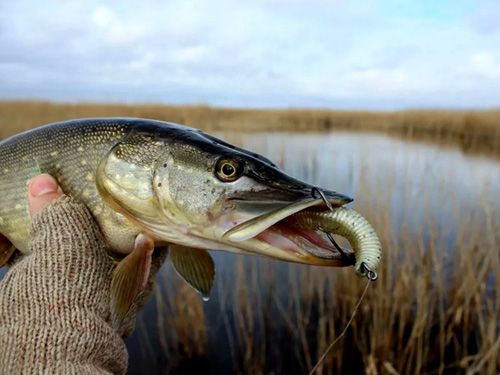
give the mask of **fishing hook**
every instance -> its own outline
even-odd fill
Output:
[[[355,257],[354,253],[350,253],[338,245],[334,238],[332,234],[328,232],[324,232],[330,241],[333,245],[339,252],[344,259],[348,261],[352,264],[355,264]],[[377,280],[378,274],[373,270],[364,262],[362,262],[361,266],[366,273],[368,280],[373,281]],[[314,199],[316,191],[320,196],[330,211],[334,211],[334,210],[331,204],[326,198],[323,192],[317,187],[313,187],[311,192]]]
[[[355,261],[354,254],[347,251],[339,246],[330,232],[324,232],[330,241],[336,249],[337,249],[344,259],[350,262],[350,264],[355,264]],[[314,186],[311,190],[312,197],[315,198],[315,193],[317,192],[318,193],[325,204],[330,211],[334,211],[334,209],[330,202],[327,199],[322,190]]]
[[[347,251],[338,245],[334,238],[332,234],[328,232],[324,232],[330,241],[336,249],[337,249],[344,259],[348,261],[351,265],[355,265],[355,257],[354,253],[350,252]]]
[[[311,190],[312,197],[315,198],[315,192],[317,192],[320,196],[330,211],[334,211],[334,209],[330,202],[327,199],[324,194],[319,188],[315,187],[314,186]]]

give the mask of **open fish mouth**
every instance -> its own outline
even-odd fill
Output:
[[[278,210],[257,217],[234,227],[224,234],[223,239],[235,243],[249,241],[258,241],[264,250],[272,253],[261,255],[276,256],[278,251],[282,251],[281,258],[301,263],[342,267],[354,265],[354,253],[340,252],[323,231],[316,228],[301,227],[295,218],[297,214],[306,215],[315,212],[329,212],[324,200],[312,198],[297,202]],[[333,209],[341,207],[341,203],[334,201],[330,201]]]
[[[288,219],[293,217],[294,213],[290,217],[280,221],[257,235],[256,239],[287,251],[293,252],[298,250],[318,258],[336,260],[342,261],[342,266],[348,266],[354,264],[353,252],[349,252],[350,256],[347,256],[339,251],[326,236],[325,234],[317,230],[291,227],[287,224]]]

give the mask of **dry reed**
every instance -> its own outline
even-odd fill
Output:
[[[431,110],[388,112],[368,112],[294,109],[280,110],[263,110],[214,108],[206,106],[193,106],[143,105],[80,103],[71,104],[40,101],[0,101],[0,139],[21,131],[45,124],[76,118],[116,116],[121,117],[141,117],[179,123],[196,127],[209,132],[228,131],[242,132],[285,131],[326,131],[339,130],[380,132],[394,136],[421,140],[460,147],[464,152],[490,154],[500,157],[500,109],[484,111],[445,111]]]

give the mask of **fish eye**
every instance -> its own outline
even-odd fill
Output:
[[[234,181],[240,177],[243,169],[238,161],[233,159],[228,159],[222,158],[217,162],[216,169],[216,175],[218,179],[224,182],[230,182]]]

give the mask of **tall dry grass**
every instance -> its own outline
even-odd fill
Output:
[[[370,150],[352,161],[340,159],[354,169],[355,180],[360,182],[355,195],[356,209],[365,216],[377,230],[383,244],[383,256],[379,280],[371,285],[367,296],[346,336],[335,346],[317,373],[328,374],[496,374],[500,371],[500,239],[499,168],[490,168],[490,174],[497,173],[496,186],[486,181],[468,181],[475,173],[463,173],[459,169],[476,168],[476,164],[462,163],[460,157],[452,159],[455,163],[425,163],[421,175],[415,159],[402,157],[402,162],[373,164],[370,158],[374,153]],[[245,374],[306,374],[329,344],[344,328],[365,285],[365,280],[357,278],[351,269],[336,270],[294,265],[247,257],[238,259],[230,272],[221,264],[217,276],[216,317],[220,315],[230,344],[215,353],[206,348],[207,358],[231,357],[231,372]],[[319,157],[327,160],[332,169],[339,168],[329,149],[316,155],[311,148],[326,146],[314,138],[300,149],[287,135],[282,142],[269,142],[262,134],[262,143],[268,145],[254,151],[277,149],[272,159],[304,178],[307,170],[320,168],[314,161]],[[460,194],[462,187],[451,184],[448,178],[453,175],[466,176],[457,182],[473,187],[467,195]],[[205,325],[209,331],[218,324],[213,312],[205,307]],[[301,162],[305,164],[295,167],[279,157],[280,151],[296,153],[304,156],[288,159],[290,163]],[[227,138],[231,142],[255,144],[243,135]],[[344,183],[332,177],[336,189],[346,192]],[[433,152],[431,147],[420,147],[425,152]],[[225,373],[213,369],[210,361],[211,373]],[[442,157],[442,153],[435,153],[436,158]],[[170,353],[175,358],[181,353]],[[328,175],[335,171],[322,171]]]
[[[371,187],[365,184],[359,190],[357,208],[377,228],[384,252],[378,280],[370,285],[367,295],[346,335],[333,349],[319,368],[316,374],[358,374],[377,375],[414,374],[499,374],[500,369],[500,211],[495,197],[485,194],[479,199],[475,212],[463,212],[458,203],[452,211],[453,230],[439,222],[427,196],[421,196],[422,206],[419,213],[407,209],[399,222],[392,222],[389,203],[393,189],[387,189],[373,199]],[[229,357],[232,374],[307,374],[327,347],[344,329],[367,282],[356,277],[352,269],[329,269],[281,263],[259,258],[238,257],[230,272],[221,271],[216,280],[218,312],[210,318],[200,316],[196,323],[184,314],[163,314],[164,309],[175,304],[198,311],[202,302],[180,290],[178,283],[171,287],[173,279],[165,280],[166,295],[175,295],[178,300],[158,299],[158,320],[163,328],[161,335],[170,336],[172,332],[184,332],[178,347],[189,346],[188,352],[199,348],[188,335],[195,335],[197,330],[212,329],[217,318],[221,318],[229,345],[214,352],[204,340],[199,357],[186,356],[185,349],[164,352],[167,357],[202,363],[205,373],[219,373],[206,362],[220,356]],[[449,193],[443,190],[426,192],[445,200]],[[412,225],[420,214],[425,220],[419,228]],[[192,327],[178,320],[188,319]],[[185,373],[177,368],[172,373]]]
[[[449,229],[438,222],[427,202],[432,201],[422,196],[423,216],[429,220],[420,227],[408,226],[416,213],[407,210],[399,223],[392,222],[386,202],[390,202],[391,189],[373,199],[372,186],[363,185],[359,190],[357,207],[378,230],[385,251],[379,280],[373,284],[345,339],[331,353],[318,373],[333,374],[343,373],[388,374],[444,374],[467,373],[496,374],[500,372],[500,230],[498,203],[490,196],[485,195],[478,203],[477,211],[464,213],[457,205],[452,214],[456,224],[452,240],[448,242]],[[356,278],[350,269],[333,272],[327,269],[291,266],[288,281],[290,294],[284,302],[274,301],[299,350],[300,370],[296,373],[306,373],[332,340],[336,338],[345,326],[366,282]],[[256,367],[252,360],[261,361],[258,356],[251,356],[239,369]],[[447,191],[429,191],[425,194],[439,194],[446,200]],[[261,298],[261,294],[253,293],[253,304]],[[241,276],[242,281],[251,279],[251,272]],[[372,181],[366,175],[364,181]],[[394,237],[394,228],[399,235]]]
[[[430,111],[368,112],[317,110],[264,110],[213,108],[206,106],[131,105],[121,104],[103,104],[87,103],[65,104],[40,101],[0,101],[0,138],[4,138],[18,132],[49,123],[83,117],[104,117],[109,116],[150,118],[193,126],[209,132],[226,131],[255,132],[268,131],[322,131],[343,130],[381,132],[394,136],[434,142],[438,142],[442,145],[451,145],[459,147],[465,152],[488,154],[500,156],[500,109],[485,111]]]

